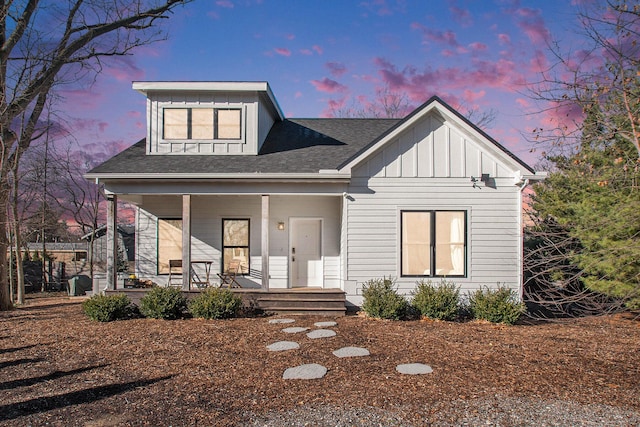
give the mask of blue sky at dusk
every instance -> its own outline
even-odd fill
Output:
[[[337,110],[372,101],[378,88],[405,93],[412,106],[417,106],[436,94],[463,112],[469,108],[485,111],[493,109],[497,112],[496,120],[487,132],[514,153],[534,165],[536,158],[522,134],[544,125],[552,118],[549,114],[529,114],[539,110],[527,96],[527,83],[538,79],[537,73],[552,61],[547,45],[553,38],[568,46],[575,40],[578,23],[576,13],[584,0],[525,1],[503,0],[363,0],[198,0],[179,9],[166,24],[170,39],[138,50],[131,57],[106,59],[101,73],[91,87],[76,91],[66,90],[63,108],[68,124],[79,143],[102,160],[145,136],[145,97],[131,89],[131,81],[181,80],[226,81],[268,81],[286,117],[328,117]]]

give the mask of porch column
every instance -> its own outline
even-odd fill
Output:
[[[262,280],[261,286],[263,290],[269,291],[269,201],[270,203],[269,195],[262,195],[262,237],[261,241],[262,245],[262,272],[261,276]]]
[[[107,285],[105,289],[112,290],[116,289],[117,281],[117,261],[118,257],[117,250],[117,196],[112,194],[113,195],[107,195],[107,222],[106,226],[107,238],[107,255],[106,278]]]
[[[191,253],[191,195],[182,195],[182,290],[190,290],[191,274],[190,276]]]

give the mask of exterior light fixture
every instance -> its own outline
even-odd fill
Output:
[[[285,223],[281,221],[277,223],[277,229],[280,230],[284,230],[285,228]]]

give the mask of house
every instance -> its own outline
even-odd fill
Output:
[[[118,224],[116,229],[118,238],[118,251],[117,260],[120,269],[127,265],[135,266],[135,227],[131,225]],[[93,258],[95,271],[106,271],[108,246],[107,241],[107,225],[102,225],[93,231],[81,236],[81,239],[87,241],[86,245],[93,244]]]
[[[543,177],[440,99],[433,97],[403,119],[286,119],[266,82],[133,82],[133,88],[147,97],[147,137],[85,174],[103,184],[109,200],[109,222],[112,230],[117,222],[117,199],[136,204],[136,275],[162,284],[167,283],[170,259],[177,259],[204,274],[208,264],[212,273],[225,271],[231,262],[239,263],[246,285],[265,291],[305,288],[340,289],[350,304],[361,305],[363,283],[371,278],[395,277],[399,291],[408,294],[419,280],[451,279],[464,291],[498,284],[522,291],[522,192],[529,183]],[[110,290],[116,285],[115,269],[110,269],[107,279]],[[184,291],[194,287],[188,274],[181,277]],[[117,251],[110,245],[111,266]]]

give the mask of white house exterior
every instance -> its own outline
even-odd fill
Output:
[[[267,82],[135,82],[132,87],[147,96],[147,137],[85,175],[102,183],[110,197],[110,227],[117,223],[116,199],[136,204],[136,275],[160,284],[168,283],[168,259],[179,259],[202,276],[207,265],[211,267],[211,277],[225,270],[231,260],[240,261],[244,285],[264,289],[310,287],[343,289],[349,302],[360,306],[362,285],[371,278],[393,277],[401,293],[410,293],[418,280],[452,280],[465,291],[483,286],[509,286],[520,293],[522,282],[522,190],[540,175],[435,96],[404,119],[285,119]],[[182,277],[182,287],[186,290],[193,287],[188,274]],[[112,289],[117,283],[112,269],[107,280]]]

